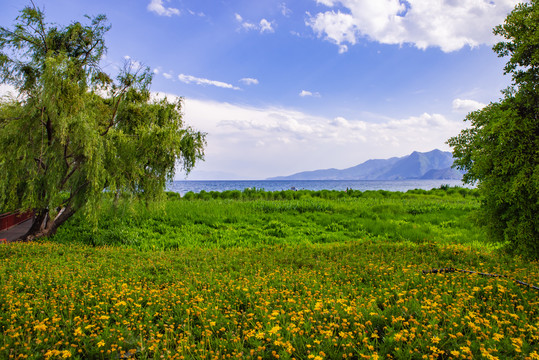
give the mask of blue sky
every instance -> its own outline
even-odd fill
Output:
[[[112,27],[105,37],[108,51],[102,65],[104,70],[114,74],[124,61],[131,61],[136,66],[148,66],[154,71],[153,92],[184,97],[184,119],[190,126],[207,133],[206,160],[198,164],[187,179],[257,179],[325,168],[346,168],[370,159],[406,155],[413,151],[450,150],[444,142],[466,126],[463,120],[466,114],[500,98],[500,91],[510,84],[510,78],[503,75],[504,59],[499,59],[491,49],[496,40],[491,29],[501,23],[518,2],[513,0],[299,0],[292,1],[266,0],[251,1],[159,0],[34,0],[37,6],[45,10],[48,21],[60,24],[83,20],[84,15],[106,14]],[[0,24],[10,26],[25,2],[19,0],[1,0]],[[175,177],[182,180],[186,176],[179,172]]]

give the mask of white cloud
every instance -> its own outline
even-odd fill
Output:
[[[257,25],[256,25],[252,23],[246,22],[245,22],[241,24],[244,29],[246,30],[250,30],[257,29]]]
[[[339,54],[342,54],[348,51],[348,46],[345,44],[339,44],[339,51],[338,49]]]
[[[135,72],[141,69],[143,64],[138,61],[132,59],[129,55],[125,55],[124,58],[126,66],[127,64],[128,69]]]
[[[273,21],[268,21],[268,20],[264,18],[259,21],[258,25],[250,22],[244,21],[243,17],[239,14],[235,12],[235,18],[238,23],[240,23],[241,27],[247,31],[252,30],[257,30],[261,32],[259,33],[273,33],[274,31],[273,25]]]
[[[180,74],[178,77],[179,80],[187,84],[194,83],[198,85],[210,85],[222,88],[232,89],[236,90],[240,90],[240,88],[235,86],[234,85],[219,81],[196,77],[191,75]]]
[[[16,97],[18,94],[17,90],[14,86],[7,84],[0,84],[0,99],[4,97]]]
[[[320,94],[317,92],[314,93],[310,91],[304,90],[302,90],[299,94],[300,97],[320,97]]]
[[[292,11],[287,7],[286,2],[285,4],[284,2],[280,4],[281,14],[286,17],[289,17],[291,15]]]
[[[235,17],[236,21],[240,23],[242,27],[246,30],[256,29],[257,27],[255,24],[247,22],[244,22],[242,17],[240,14],[236,13],[235,12]]]
[[[486,104],[474,100],[466,99],[462,99],[456,98],[458,99],[453,100],[452,105],[454,111],[467,113],[473,111],[478,110],[486,106]]]
[[[356,165],[371,158],[384,158],[407,155],[413,151],[427,151],[437,148],[444,150],[450,149],[444,142],[450,137],[457,135],[465,124],[459,119],[453,122],[440,114],[431,114],[427,113],[404,118],[389,118],[369,116],[369,121],[362,119],[347,119],[343,117],[327,118],[281,107],[252,107],[212,101],[197,100],[188,98],[185,102],[184,111],[184,118],[187,123],[197,129],[208,133],[208,145],[206,149],[206,161],[197,166],[193,172],[195,178],[197,171],[234,172],[241,178],[263,178],[322,168],[344,168]],[[370,120],[377,118],[376,123]]]
[[[356,44],[355,19],[351,14],[345,14],[340,12],[328,11],[328,12],[316,14],[316,17],[310,17],[308,24],[310,26],[320,35],[325,32],[327,38],[338,44],[345,42],[352,44]]]
[[[167,16],[169,17],[173,15],[180,15],[180,13],[179,9],[170,7],[165,7],[163,4],[163,0],[151,0],[147,7],[148,10],[157,14],[161,16]]]
[[[330,10],[312,15],[308,13],[306,24],[311,27],[318,36],[339,45],[339,53],[347,50],[341,46],[348,44],[353,45],[363,38],[386,44],[402,44],[409,43],[421,49],[429,47],[439,47],[445,52],[455,51],[467,46],[473,47],[483,44],[492,44],[497,40],[492,33],[492,28],[503,21],[506,16],[520,0],[410,0],[406,1],[398,0],[317,0],[317,3],[330,7],[341,7],[345,12]]]
[[[255,85],[259,84],[259,83],[258,79],[254,78],[243,78],[239,81],[247,85]]]
[[[362,130],[366,130],[367,128],[367,123],[363,121],[355,121],[353,122],[349,121],[343,117],[337,117],[330,121],[329,120],[329,124],[338,128],[345,129]]]
[[[334,6],[334,1],[330,0],[316,0],[317,3],[320,4],[324,5],[329,7]]]
[[[268,32],[273,34],[274,30],[272,26],[272,22],[270,22],[264,18],[260,20],[259,25],[260,33]]]
[[[188,9],[189,14],[195,16],[204,17],[206,16],[204,12],[196,12],[192,10]]]
[[[163,75],[166,79],[170,79],[174,76],[170,73],[164,72]]]

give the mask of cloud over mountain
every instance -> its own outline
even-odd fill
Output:
[[[198,129],[208,133],[208,145],[204,162],[196,169],[222,171],[233,168],[243,178],[250,178],[250,174],[258,174],[258,178],[273,176],[277,171],[281,173],[292,173],[299,170],[333,166],[343,168],[350,166],[349,159],[364,160],[372,153],[380,157],[388,157],[411,152],[415,150],[424,151],[439,147],[450,137],[456,135],[464,127],[461,118],[454,122],[439,114],[424,113],[420,115],[402,118],[388,118],[382,121],[374,122],[369,119],[348,119],[341,116],[330,118],[281,107],[256,107],[212,101],[199,100],[186,98],[184,108],[186,121]]]

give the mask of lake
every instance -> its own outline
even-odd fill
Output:
[[[388,180],[384,181],[370,180],[265,180],[248,180],[204,181],[185,180],[181,181],[175,181],[167,186],[167,190],[179,193],[182,195],[190,191],[197,193],[203,190],[207,192],[213,191],[240,190],[251,188],[262,189],[266,191],[276,191],[289,190],[293,188],[300,190],[304,189],[309,190],[336,190],[343,191],[347,189],[351,189],[363,191],[368,190],[378,190],[399,191],[403,192],[413,189],[422,189],[429,190],[433,188],[438,188],[443,185],[466,187],[460,180]]]

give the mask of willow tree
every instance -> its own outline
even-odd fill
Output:
[[[176,165],[189,172],[203,156],[206,135],[194,130],[183,122],[181,111],[181,100],[153,99],[149,89],[152,78],[149,69],[135,71],[128,65],[114,78],[102,71],[99,64],[106,51],[104,36],[109,29],[104,15],[86,19],[85,23],[75,22],[63,27],[46,23],[43,11],[33,6],[28,6],[21,11],[12,28],[0,27],[0,74],[2,83],[15,87],[16,96],[4,97],[0,103],[0,210],[31,209],[35,211],[35,221],[24,238],[28,240],[53,234],[59,226],[81,208],[90,216],[95,215],[105,193],[120,195],[128,194],[156,200],[163,192],[167,182],[173,179]]]

